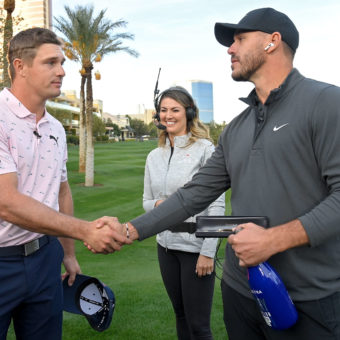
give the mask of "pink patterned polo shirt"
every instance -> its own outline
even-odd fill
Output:
[[[29,196],[54,209],[59,210],[58,198],[60,186],[60,182],[67,181],[67,176],[66,164],[67,158],[67,149],[65,132],[61,123],[53,117],[47,111],[37,124],[35,114],[31,113],[9,90],[5,89],[0,94],[0,175],[8,173],[16,173],[18,180],[18,190],[23,194]],[[34,233],[19,227],[4,220],[0,219],[0,247],[16,245],[22,244],[41,237],[41,234]],[[6,193],[1,193],[1,195],[6,195]]]

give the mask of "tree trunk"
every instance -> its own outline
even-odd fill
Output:
[[[86,68],[87,81],[86,84],[86,134],[87,132],[86,141],[87,141],[86,146],[86,165],[85,182],[85,186],[94,186],[94,157],[93,130],[93,102],[92,79],[92,72],[93,66]]]
[[[85,91],[86,77],[82,75],[81,78],[80,99],[80,106],[79,127],[79,173],[85,173],[86,145],[86,119],[85,108],[86,110],[85,103]]]
[[[3,38],[4,36],[3,45],[3,87],[8,87],[8,89],[11,85],[11,83],[10,78],[8,72],[8,62],[7,58],[8,50],[8,44],[13,35],[13,29],[12,12],[14,11],[15,7],[15,1],[13,0],[5,0],[4,3],[4,8],[7,12],[4,29],[4,33]]]

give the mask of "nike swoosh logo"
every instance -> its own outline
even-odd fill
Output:
[[[278,126],[274,126],[273,131],[275,132],[288,125],[290,123],[286,123],[286,124],[281,125],[277,127]]]

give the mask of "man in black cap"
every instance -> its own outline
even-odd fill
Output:
[[[293,66],[293,58],[299,43],[299,34],[294,24],[286,15],[271,8],[262,8],[249,12],[238,24],[216,23],[215,34],[218,41],[227,47],[231,58],[232,78],[237,81],[250,81],[256,86],[248,97],[241,99],[249,106],[227,126],[221,135],[216,151],[191,181],[181,188],[158,207],[122,226],[117,224],[116,228],[134,239],[142,240],[180,222],[204,209],[224,191],[231,188],[232,215],[237,216],[268,216],[270,226],[266,228],[250,223],[240,225],[238,233],[229,237],[221,286],[224,305],[224,319],[230,340],[287,339],[306,339],[311,340],[340,339],[340,140],[340,89],[332,85],[305,78]],[[279,273],[293,300],[298,312],[298,319],[295,325],[286,330],[275,330],[266,325],[250,292],[245,267],[256,265],[267,260]]]

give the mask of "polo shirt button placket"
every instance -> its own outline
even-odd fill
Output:
[[[35,136],[37,141],[37,145],[41,144],[40,143],[40,139],[42,138],[42,136],[39,132],[37,128],[33,131],[33,133]]]

